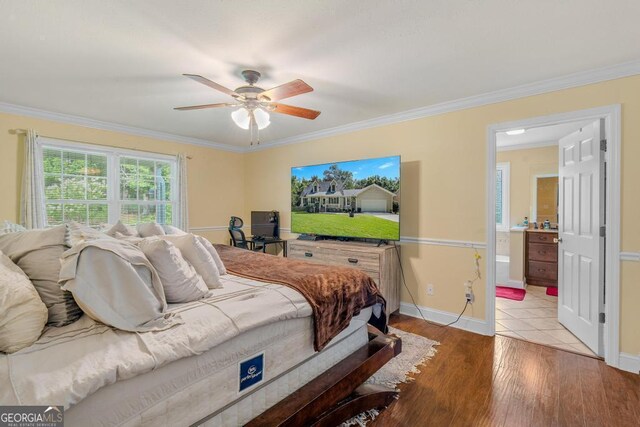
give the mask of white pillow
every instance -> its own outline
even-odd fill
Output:
[[[164,230],[160,224],[154,222],[150,223],[143,223],[137,225],[137,230],[140,237],[148,237],[165,235],[166,234]]]
[[[140,242],[138,246],[149,260],[158,273],[163,286],[167,303],[182,303],[194,301],[202,298],[206,296],[208,292],[207,286],[200,275],[196,273],[193,267],[188,264],[177,247],[170,242],[157,238],[148,238]]]
[[[80,318],[82,312],[69,292],[63,291],[58,283],[60,270],[60,257],[68,248],[65,244],[65,238],[68,229],[65,224],[47,229],[37,229],[0,235],[0,250],[6,255],[28,276],[47,308],[49,313],[48,325],[57,327],[69,324]]]
[[[13,223],[9,221],[5,220],[4,222],[4,226],[0,229],[0,235],[3,234],[13,233],[15,232],[26,231],[26,228],[21,225]]]
[[[218,269],[220,275],[226,275],[227,271],[219,255],[213,245],[208,240],[201,236],[196,235],[197,240],[205,247],[210,254],[214,260]]]
[[[31,345],[40,337],[48,318],[48,311],[30,280],[19,267],[14,264],[7,256],[0,252],[0,314],[0,352],[12,353]]]
[[[116,224],[104,233],[112,237],[115,237],[116,231],[126,236],[133,236],[137,237],[138,233],[134,227],[124,224],[120,219]]]
[[[166,235],[182,235],[189,234],[184,231],[174,226],[164,224],[166,225],[162,225],[162,227]]]
[[[207,249],[199,241],[195,235],[191,234],[185,234],[183,235],[168,235],[160,237],[174,244],[180,251],[182,255],[190,265],[194,267],[195,271],[202,277],[209,289],[223,288],[220,279],[220,274],[213,258]]]
[[[164,330],[182,322],[179,315],[165,312],[167,307],[163,289],[158,273],[139,248],[133,245],[113,240],[102,239],[87,242],[75,246],[66,252],[61,261],[60,281],[62,288],[71,292],[78,304],[88,316],[107,325],[126,331],[145,331]]]

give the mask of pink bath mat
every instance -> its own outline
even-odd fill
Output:
[[[500,286],[496,286],[496,296],[502,298],[510,299],[512,300],[521,301],[524,299],[526,292],[524,289],[519,289],[507,287]]]
[[[546,290],[546,294],[552,296],[558,296],[558,288],[556,287],[547,287]]]

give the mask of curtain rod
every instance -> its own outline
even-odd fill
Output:
[[[91,142],[76,140],[44,135],[41,135],[36,132],[39,136],[44,136],[42,137],[56,139],[70,142],[74,142],[92,145],[99,146],[104,144],[99,144]],[[20,135],[26,135],[27,131],[26,129],[13,129],[8,132],[13,134]],[[154,154],[167,154],[165,153],[161,153],[145,150],[141,150],[136,148],[131,150],[147,153]],[[191,160],[192,156],[187,155],[187,159]],[[117,148],[119,147],[114,147]]]

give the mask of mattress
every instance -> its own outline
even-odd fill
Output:
[[[184,426],[195,424],[207,426],[219,426],[242,425],[299,388],[368,342],[367,324],[372,308],[367,308],[352,320],[348,328],[343,331],[321,352],[315,353],[313,349],[313,326],[311,317],[283,320],[248,331],[200,355],[180,359],[151,372],[112,384],[99,390],[65,412],[65,425],[72,426]],[[260,384],[244,391],[239,391],[239,363],[258,354],[264,353],[264,377]]]

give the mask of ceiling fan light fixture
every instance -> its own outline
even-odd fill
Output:
[[[260,108],[256,108],[253,112],[258,129],[261,130],[269,126],[270,124],[270,117],[269,113],[264,110]]]
[[[240,108],[231,113],[232,120],[234,121],[236,125],[243,129],[249,129],[250,123],[250,119],[249,112],[244,108]]]

